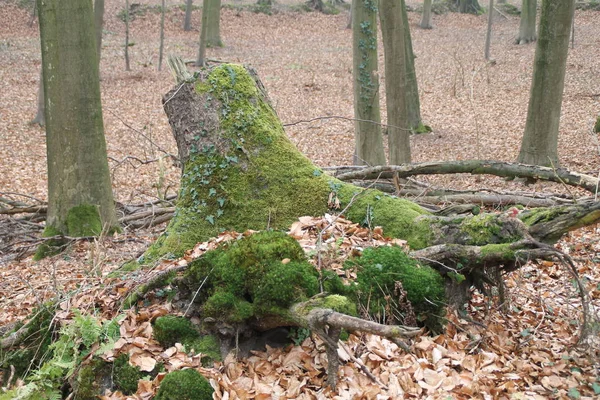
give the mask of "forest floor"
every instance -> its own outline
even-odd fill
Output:
[[[573,348],[579,327],[577,301],[566,273],[555,263],[530,264],[508,277],[510,308],[504,313],[482,296],[474,296],[470,315],[487,328],[456,319],[443,336],[418,338],[414,355],[403,354],[387,341],[371,337],[353,337],[349,345],[387,388],[371,381],[350,360],[344,365],[338,394],[321,391],[323,354],[309,341],[290,350],[269,350],[257,359],[217,366],[206,373],[219,383],[219,398],[399,398],[405,392],[413,397],[498,398],[587,398],[600,395],[597,346]],[[491,52],[494,63],[485,62],[483,54],[487,17],[451,13],[433,16],[434,30],[418,29],[419,13],[409,12],[423,117],[434,132],[411,137],[413,161],[484,159],[515,161],[525,123],[535,45],[514,45],[519,22],[516,16],[495,14]],[[353,151],[351,40],[347,10],[335,15],[294,11],[287,5],[272,15],[252,13],[235,2],[226,2],[220,19],[224,48],[208,48],[208,58],[252,65],[258,72],[284,125],[313,120],[286,127],[286,132],[299,149],[319,166],[350,165]],[[180,171],[168,155],[178,153],[160,99],[175,83],[164,62],[162,71],[157,71],[160,15],[151,9],[131,21],[131,71],[126,73],[123,55],[124,25],[118,15],[122,8],[121,2],[106,0],[105,27],[100,70],[106,139],[115,197],[121,203],[141,203],[177,193]],[[32,204],[46,200],[46,153],[43,128],[28,124],[35,114],[40,65],[40,50],[37,20],[30,25],[30,10],[2,0],[0,10],[0,196]],[[42,299],[102,283],[107,274],[129,259],[137,257],[165,227],[160,226],[150,229],[126,232],[94,242],[79,242],[63,255],[35,263],[30,256],[2,263],[5,255],[0,253],[0,325],[22,318]],[[600,109],[600,12],[576,11],[575,45],[569,52],[559,140],[561,166],[597,177],[600,170],[600,142],[591,129]],[[594,225],[571,233],[556,246],[573,256],[596,306],[600,301],[600,225]],[[176,54],[191,60],[196,56],[201,10],[194,10],[191,32],[181,30],[184,12],[175,1],[169,0],[165,28],[165,54]],[[418,179],[443,187],[572,194],[560,185],[541,183],[527,186],[493,177],[443,176]],[[4,217],[0,219],[0,249],[17,226]],[[151,7],[161,2],[154,0],[140,2]],[[382,92],[382,114],[385,123],[385,96]],[[30,241],[40,235],[33,229]],[[384,58],[380,50],[380,72]]]

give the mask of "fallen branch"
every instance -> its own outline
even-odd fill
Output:
[[[339,336],[342,329],[351,332],[365,332],[388,338],[405,350],[409,352],[409,347],[401,341],[401,338],[412,338],[423,332],[420,328],[397,325],[385,325],[340,313],[330,309],[317,307],[327,295],[321,294],[305,302],[295,304],[290,311],[300,325],[307,326],[321,337],[325,345],[328,361],[327,374],[328,372],[327,383],[331,388],[335,388],[337,383],[337,374],[339,367],[339,360],[337,350],[339,342]],[[364,365],[358,363],[362,371],[371,379],[383,387],[385,387]]]
[[[442,161],[407,164],[396,166],[380,166],[364,168],[357,171],[342,173],[336,177],[341,180],[346,181],[357,179],[392,178],[394,174],[401,178],[420,175],[468,173],[477,175],[483,174],[514,178],[518,177],[555,182],[582,188],[595,194],[598,183],[598,178],[587,175],[569,171],[563,168],[556,169],[545,167],[522,164],[484,160],[467,160],[465,161]]]

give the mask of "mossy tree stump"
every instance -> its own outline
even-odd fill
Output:
[[[514,268],[517,261],[547,256],[553,250],[537,242],[536,233],[548,232],[554,218],[567,219],[567,226],[561,225],[555,239],[568,229],[584,222],[588,224],[600,219],[600,211],[597,205],[576,210],[547,209],[543,218],[528,218],[525,222],[508,214],[486,214],[468,217],[445,218],[433,216],[415,203],[373,190],[366,190],[340,181],[325,174],[296,149],[286,136],[281,123],[270,103],[266,92],[255,72],[240,65],[222,64],[199,72],[192,76],[183,68],[178,69],[178,85],[163,98],[164,107],[175,137],[183,170],[179,201],[175,215],[165,232],[141,259],[142,263],[152,262],[160,257],[179,256],[185,251],[225,230],[244,230],[287,229],[299,216],[329,213],[332,197],[337,199],[346,217],[356,222],[382,227],[385,235],[406,240],[417,258],[446,274],[450,272],[461,275],[458,285],[455,279],[450,281],[451,288],[460,288],[456,306],[465,300],[465,289],[474,282],[493,282],[484,274],[487,267]]]

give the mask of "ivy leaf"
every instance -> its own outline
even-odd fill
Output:
[[[522,337],[526,337],[530,336],[531,333],[529,328],[528,328],[524,330],[520,333]]]
[[[317,177],[322,175],[322,173],[319,169],[315,169],[313,172],[313,175]]]
[[[216,193],[216,189],[212,188],[210,188],[209,191],[209,196],[213,196],[216,195],[217,191]]]
[[[568,393],[569,398],[575,399],[579,399],[581,398],[581,394],[580,393],[577,389],[578,388],[571,388],[570,390],[569,388],[567,395]]]
[[[219,217],[223,215],[224,211],[222,209],[218,209],[217,212],[217,217]]]
[[[224,207],[223,206],[226,200],[224,199],[226,198],[218,198],[217,201],[220,207]]]
[[[209,222],[212,225],[214,225],[214,221],[215,219],[213,215],[209,215],[205,217],[205,220]]]

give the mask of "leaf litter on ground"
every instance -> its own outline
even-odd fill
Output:
[[[337,392],[324,388],[326,360],[323,344],[314,336],[299,345],[257,352],[242,361],[230,357],[211,368],[201,367],[201,355],[185,353],[179,344],[163,350],[152,337],[152,320],[173,310],[159,302],[127,312],[121,322],[121,337],[104,356],[108,360],[125,351],[133,364],[145,370],[162,361],[167,371],[194,367],[211,380],[217,399],[298,399],[493,398],[593,398],[600,395],[598,376],[599,345],[597,332],[587,347],[573,347],[579,326],[580,301],[570,283],[568,272],[557,263],[529,263],[507,277],[507,307],[474,291],[467,315],[449,314],[446,332],[434,337],[422,335],[413,342],[413,354],[405,354],[389,341],[372,335],[351,335],[345,345],[386,387],[373,383],[348,356],[342,358]],[[414,161],[484,158],[510,161],[516,158],[526,114],[534,47],[512,45],[519,17],[495,18],[492,52],[496,65],[485,64],[481,53],[486,16],[447,14],[434,17],[435,30],[412,29],[424,121],[435,129],[433,133],[411,137]],[[224,8],[222,15],[223,49],[209,49],[209,57],[252,64],[259,72],[283,122],[288,123],[320,117],[352,117],[350,31],[344,30],[347,15],[280,12],[271,16]],[[177,150],[159,99],[174,85],[168,71],[155,72],[159,16],[151,13],[135,18],[131,26],[133,71],[126,74],[122,57],[124,24],[116,17],[123,5],[107,0],[101,74],[105,125],[115,196],[121,202],[148,201],[177,192],[180,170],[169,162]],[[235,240],[240,234],[231,232],[195,247],[180,260],[164,263],[127,281],[113,281],[107,276],[126,261],[137,257],[156,237],[161,227],[120,234],[93,242],[75,242],[66,253],[35,263],[29,258],[0,266],[0,319],[3,325],[26,317],[38,303],[57,296],[64,298],[58,317],[63,322],[73,317],[71,310],[100,310],[100,318],[110,319],[120,314],[120,303],[135,285],[169,268],[181,267],[226,240]],[[26,124],[34,116],[40,64],[37,22],[30,28],[28,11],[5,1],[0,7],[5,18],[0,30],[0,85],[4,94],[0,107],[0,185],[2,191],[26,194],[43,200],[46,196],[44,130]],[[559,145],[562,166],[595,176],[600,168],[598,138],[590,130],[598,111],[599,79],[597,12],[576,12],[576,44],[569,54]],[[371,245],[390,245],[380,230],[369,231],[340,217],[302,217],[290,230],[318,267],[330,268],[346,278],[353,278],[342,267],[346,257]],[[289,138],[319,166],[350,164],[352,156],[353,122],[334,118],[286,127]],[[600,295],[600,228],[596,225],[571,232],[556,247],[572,256],[588,290],[597,317]],[[194,59],[199,31],[181,31],[182,11],[171,6],[166,23],[167,51]],[[500,178],[422,177],[423,181],[452,188],[522,190],[522,184]],[[152,381],[140,381],[137,393],[130,398],[150,398],[164,376],[162,372]],[[527,189],[539,192],[563,192],[561,185],[538,183]],[[411,28],[418,22],[419,14],[409,13]],[[200,11],[194,11],[193,27],[199,27]],[[128,398],[118,392],[106,394],[106,398]]]

